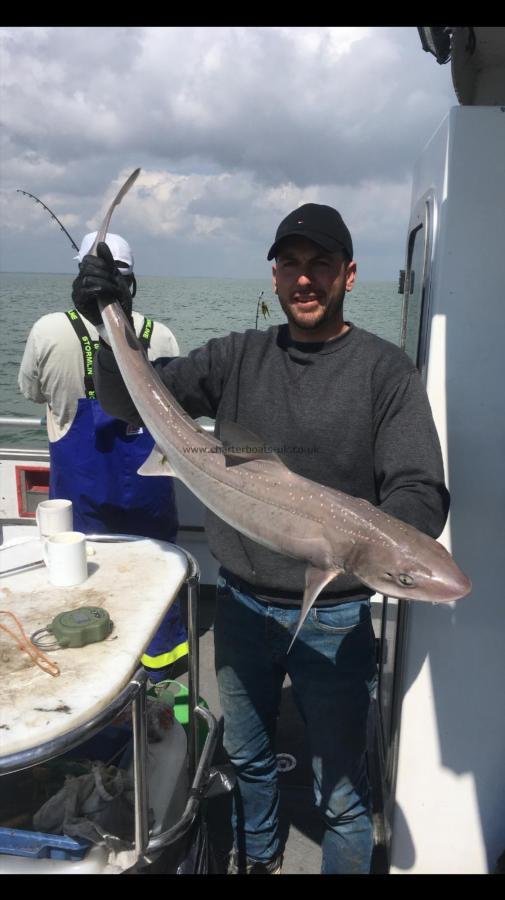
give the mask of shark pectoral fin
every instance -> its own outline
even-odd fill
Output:
[[[150,454],[138,470],[137,474],[145,476],[166,476],[177,477],[170,464],[165,454],[155,445]]]
[[[335,577],[344,572],[344,568],[320,569],[309,564],[306,569],[305,576],[305,590],[299,619],[295,633],[287,652],[289,653],[294,642],[313,604],[325,586]]]
[[[278,462],[281,466],[285,466],[278,454],[273,451],[262,438],[242,426],[232,422],[225,421],[220,424],[219,433],[224,450],[226,467],[258,459]]]

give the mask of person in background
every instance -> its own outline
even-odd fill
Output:
[[[420,372],[401,349],[344,319],[343,302],[356,279],[352,237],[339,212],[329,206],[310,203],[292,211],[280,224],[266,259],[273,260],[273,287],[288,321],[282,325],[226,335],[165,364],[154,364],[161,379],[189,415],[215,418],[217,438],[225,421],[236,423],[276,450],[287,468],[311,480],[362,498],[435,538],[442,532],[449,506],[439,441]],[[235,842],[229,873],[279,874],[283,855],[279,832],[279,791],[275,745],[275,731],[284,678],[290,676],[294,697],[307,727],[312,756],[315,799],[324,823],[322,874],[368,874],[374,845],[367,763],[367,719],[377,680],[375,642],[371,619],[370,589],[350,573],[333,579],[319,595],[288,654],[305,586],[305,565],[256,543],[208,511],[206,527],[210,549],[220,563],[214,628],[216,669],[224,724],[224,746],[237,774],[233,822]],[[97,292],[121,300],[114,263],[105,246],[98,244],[98,257],[86,256],[72,290],[75,304],[99,324],[101,319],[96,300]],[[123,381],[111,349],[101,340],[96,362],[98,395],[105,408],[135,425],[141,420]]]
[[[43,315],[33,326],[28,337],[18,376],[19,389],[28,400],[47,404],[47,427],[50,456],[49,498],[70,499],[73,505],[74,529],[86,533],[117,533],[139,535],[175,543],[178,524],[173,478],[139,476],[137,471],[154,447],[154,440],[142,424],[134,427],[105,413],[97,399],[94,385],[93,356],[98,344],[98,329],[74,309]],[[163,324],[132,310],[132,302],[136,292],[133,255],[129,245],[120,235],[109,233],[106,240],[122,277],[123,302],[129,309],[135,331],[152,362],[165,362],[179,354],[178,344],[172,332]],[[177,599],[168,612],[142,658],[153,682],[168,677],[174,663],[188,653],[187,636]],[[96,236],[95,232],[84,236],[77,258],[80,263],[91,248]]]

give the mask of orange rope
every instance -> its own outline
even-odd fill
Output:
[[[39,650],[30,640],[26,634],[19,620],[14,613],[7,610],[0,610],[0,614],[4,614],[12,617],[20,631],[22,636],[21,640],[17,635],[6,626],[0,623],[0,628],[8,634],[16,643],[19,650],[28,653],[34,663],[47,673],[53,676],[58,676],[60,673],[60,667]]]

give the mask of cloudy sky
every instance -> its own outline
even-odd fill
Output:
[[[17,187],[37,195],[55,212],[78,244],[86,232],[96,229],[118,187],[134,168],[141,166],[141,176],[114,215],[110,229],[125,235],[134,249],[137,275],[263,277],[270,269],[265,257],[280,219],[304,202],[319,202],[338,207],[352,232],[361,279],[394,280],[403,260],[413,164],[450,107],[457,104],[448,64],[442,67],[423,49],[415,26],[404,27],[8,27],[1,29],[0,268],[5,271],[73,272],[76,266],[70,242],[40,206],[16,191]]]

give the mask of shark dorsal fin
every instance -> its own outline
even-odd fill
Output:
[[[263,439],[246,428],[230,421],[226,421],[220,424],[220,437],[223,447],[227,466],[238,465],[245,462],[256,460],[264,460],[277,463],[284,467],[286,467],[281,459]]]

